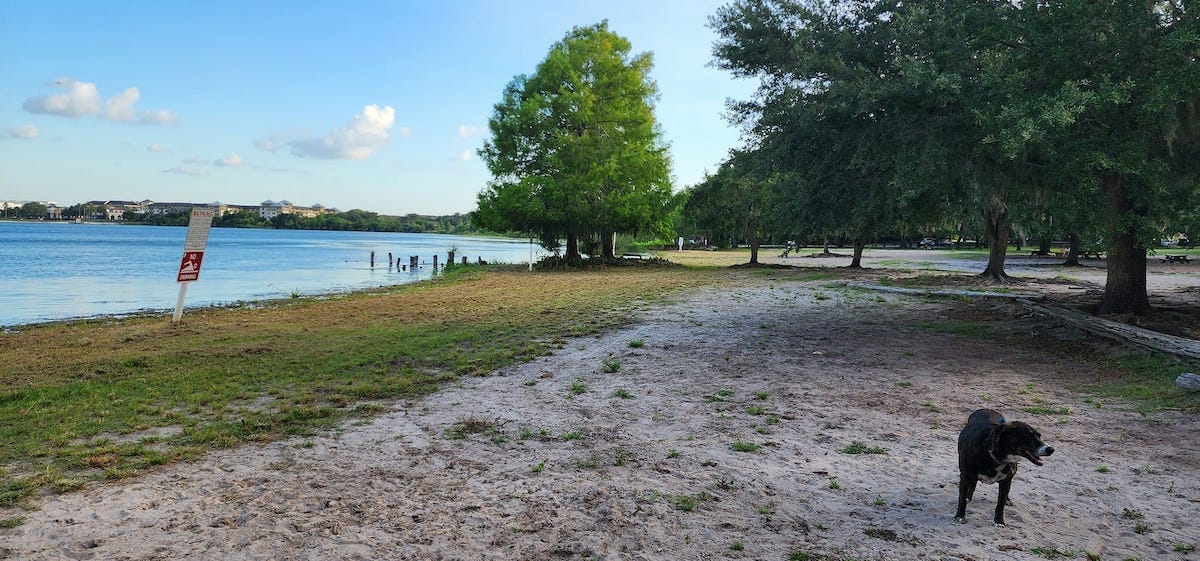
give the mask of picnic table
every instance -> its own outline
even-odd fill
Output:
[[[1162,263],[1189,263],[1190,261],[1187,255],[1173,255],[1167,254],[1163,256]]]

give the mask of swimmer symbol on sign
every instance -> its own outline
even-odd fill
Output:
[[[203,257],[203,252],[185,252],[181,261],[177,276],[177,282],[183,282],[194,281],[198,279],[200,269]]]

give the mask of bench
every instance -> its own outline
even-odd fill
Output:
[[[1088,259],[1090,258],[1099,260],[1104,258],[1102,252],[1098,251],[1080,251],[1080,257],[1084,259]]]
[[[636,259],[640,260],[653,258],[653,256],[648,254],[632,253],[624,253],[621,258],[628,259]]]
[[[1164,255],[1162,261],[1164,263],[1189,263],[1190,261],[1187,255]]]

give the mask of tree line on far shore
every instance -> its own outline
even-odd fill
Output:
[[[468,215],[458,213],[442,216],[419,215],[414,213],[402,216],[392,216],[356,209],[343,212],[332,212],[310,217],[304,217],[297,214],[281,214],[269,219],[252,212],[231,212],[214,218],[212,225],[216,227],[360,231],[419,233],[467,234],[484,233],[473,225]],[[160,214],[141,213],[126,211],[120,222],[134,224],[174,226],[186,226],[190,218],[190,213]],[[47,214],[46,205],[39,203],[27,203],[18,209],[13,209],[10,218],[43,219]],[[87,216],[94,213],[95,209],[89,209],[90,205],[82,204],[64,208],[63,217]]]

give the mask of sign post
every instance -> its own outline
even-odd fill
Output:
[[[177,274],[177,282],[181,284],[172,320],[172,324],[181,320],[188,285],[198,279],[211,226],[216,210],[210,207],[193,207],[184,244],[184,251]]]

